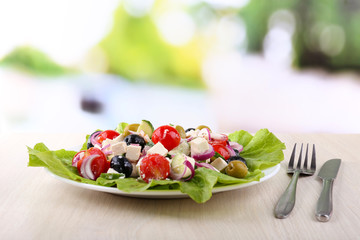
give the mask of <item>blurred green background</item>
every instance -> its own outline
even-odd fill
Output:
[[[218,40],[216,35],[221,27],[213,24],[229,16],[238,27],[246,32],[245,39],[235,35],[232,41],[225,42],[225,46],[236,51],[265,54],[268,49],[267,40],[272,37],[287,36],[291,41],[291,50],[287,53],[292,66],[302,69],[308,67],[318,67],[328,70],[358,70],[360,65],[360,2],[355,0],[337,0],[307,1],[293,0],[289,1],[273,0],[230,1],[228,5],[219,1],[172,1],[156,0],[141,4],[136,1],[131,6],[131,1],[120,2],[114,10],[113,16],[105,16],[113,20],[111,30],[105,34],[98,43],[88,50],[89,54],[82,60],[98,71],[122,76],[131,81],[142,81],[159,84],[165,84],[197,88],[207,87],[202,78],[202,63],[205,57],[212,51]],[[17,46],[2,56],[1,65],[16,67],[34,74],[55,76],[55,75],[80,73],[85,70],[77,66],[56,63],[43,49],[32,46]],[[278,54],[283,54],[278,48]]]
[[[360,83],[360,2],[355,0],[323,0],[319,1],[299,0],[166,0],[107,0],[61,0],[14,0],[0,3],[0,123],[0,130],[13,126],[22,126],[19,130],[30,129],[48,131],[57,129],[70,131],[113,126],[119,121],[138,122],[145,118],[161,124],[177,119],[180,123],[214,125],[213,128],[228,132],[239,129],[254,131],[260,128],[268,127],[278,131],[360,132],[360,111],[354,110],[353,104],[359,101]],[[297,109],[284,117],[280,117],[289,109]]]

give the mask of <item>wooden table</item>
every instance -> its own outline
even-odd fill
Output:
[[[125,197],[83,189],[62,182],[52,177],[42,168],[27,168],[28,157],[26,145],[32,147],[38,142],[43,142],[51,149],[67,148],[81,144],[84,139],[84,134],[67,134],[2,134],[0,140],[0,162],[1,166],[0,185],[0,239],[205,239],[293,239],[360,239],[360,179],[360,135],[304,134],[275,134],[288,146],[279,173],[269,180],[257,185],[233,191],[215,194],[208,202],[199,205],[190,199],[142,199]],[[296,205],[288,219],[276,219],[273,214],[274,207],[279,197],[286,187],[290,179],[286,173],[286,167],[292,147],[295,142],[313,143],[317,145],[318,170],[326,160],[333,158],[342,158],[342,163],[334,187],[334,211],[331,220],[325,223],[318,222],[314,215],[316,203],[323,183],[315,176],[300,178],[298,184]]]

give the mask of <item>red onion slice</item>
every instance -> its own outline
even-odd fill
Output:
[[[208,139],[211,140],[212,139],[211,136],[210,131],[207,127],[206,129],[208,134]]]
[[[96,140],[97,136],[103,131],[98,131],[94,133],[91,135],[90,141],[94,146],[97,145],[101,146],[101,144]]]
[[[112,154],[113,152],[109,150],[110,151],[103,151],[103,153],[107,156]]]
[[[84,151],[79,152],[76,156],[72,161],[72,165],[73,167],[77,167],[77,164],[80,159],[84,156]]]
[[[195,165],[198,167],[204,167],[218,172],[220,171],[214,167],[210,164],[206,163],[203,163],[195,162]]]
[[[203,153],[199,154],[197,153],[193,153],[192,151],[191,156],[191,157],[195,159],[196,160],[205,160],[210,158],[215,155],[215,152],[212,146],[209,143],[209,149]]]
[[[236,154],[232,147],[230,146],[226,146],[227,149],[231,157],[232,156],[236,156]]]
[[[212,133],[211,138],[212,136],[212,140],[222,141],[226,141],[228,140],[228,136],[224,134],[214,133]]]
[[[91,169],[91,165],[94,159],[100,156],[96,154],[95,155],[91,155],[85,158],[82,163],[80,169],[80,173],[83,177],[88,179],[95,180],[95,177]]]
[[[193,136],[191,136],[185,139],[187,140],[185,141],[190,142],[193,138]]]
[[[189,168],[191,172],[191,175],[187,178],[183,181],[188,181],[192,179],[193,178],[195,174],[195,170],[191,162],[187,160],[184,161],[185,166]],[[196,162],[195,163],[196,165]]]
[[[243,150],[243,146],[236,142],[229,142],[230,147],[240,152]]]
[[[103,151],[112,145],[108,144],[100,149]]]

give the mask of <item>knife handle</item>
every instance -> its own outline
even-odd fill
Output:
[[[317,219],[322,222],[326,222],[329,221],[332,213],[333,206],[332,201],[332,197],[333,179],[324,179],[323,182],[323,186],[322,191],[318,200],[315,214]]]
[[[278,218],[282,219],[287,217],[293,209],[295,204],[296,196],[296,190],[298,178],[300,174],[300,171],[295,171],[287,188],[283,194],[281,196],[276,206],[274,211],[276,219],[277,218]]]

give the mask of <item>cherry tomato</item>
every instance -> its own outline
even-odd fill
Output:
[[[152,135],[152,140],[154,144],[158,143],[159,142],[169,151],[173,149],[179,145],[180,143],[181,138],[179,133],[175,128],[168,125],[163,125],[165,126],[161,126],[156,129],[155,130]]]
[[[101,143],[106,139],[113,139],[119,136],[120,135],[117,131],[111,130],[107,130],[102,132],[97,136],[97,140],[100,144]]]
[[[215,138],[214,136],[210,141],[209,139],[209,144],[213,145],[218,144],[225,146],[227,146],[228,140],[228,136],[224,134],[217,134],[219,135]]]
[[[216,152],[218,153],[226,160],[230,158],[230,153],[226,146],[225,146],[221,144],[214,144],[212,145],[215,151]]]
[[[223,141],[211,139],[211,140],[208,141],[210,145],[211,143],[212,147],[214,145],[220,145],[227,146],[227,141]]]
[[[94,176],[94,180],[96,180],[101,174],[102,173],[106,173],[110,167],[110,163],[107,159],[105,155],[100,149],[96,148],[93,147],[84,152],[84,156],[78,161],[77,166],[78,171],[81,176],[82,176],[81,171],[81,166],[83,163],[84,159],[92,155],[96,155],[98,156],[94,158],[91,163],[91,172],[92,172]]]
[[[159,154],[149,154],[141,160],[139,172],[140,177],[147,183],[151,181],[152,179],[157,180],[161,180],[165,179],[169,176],[170,172],[170,164],[168,160],[166,158]]]

